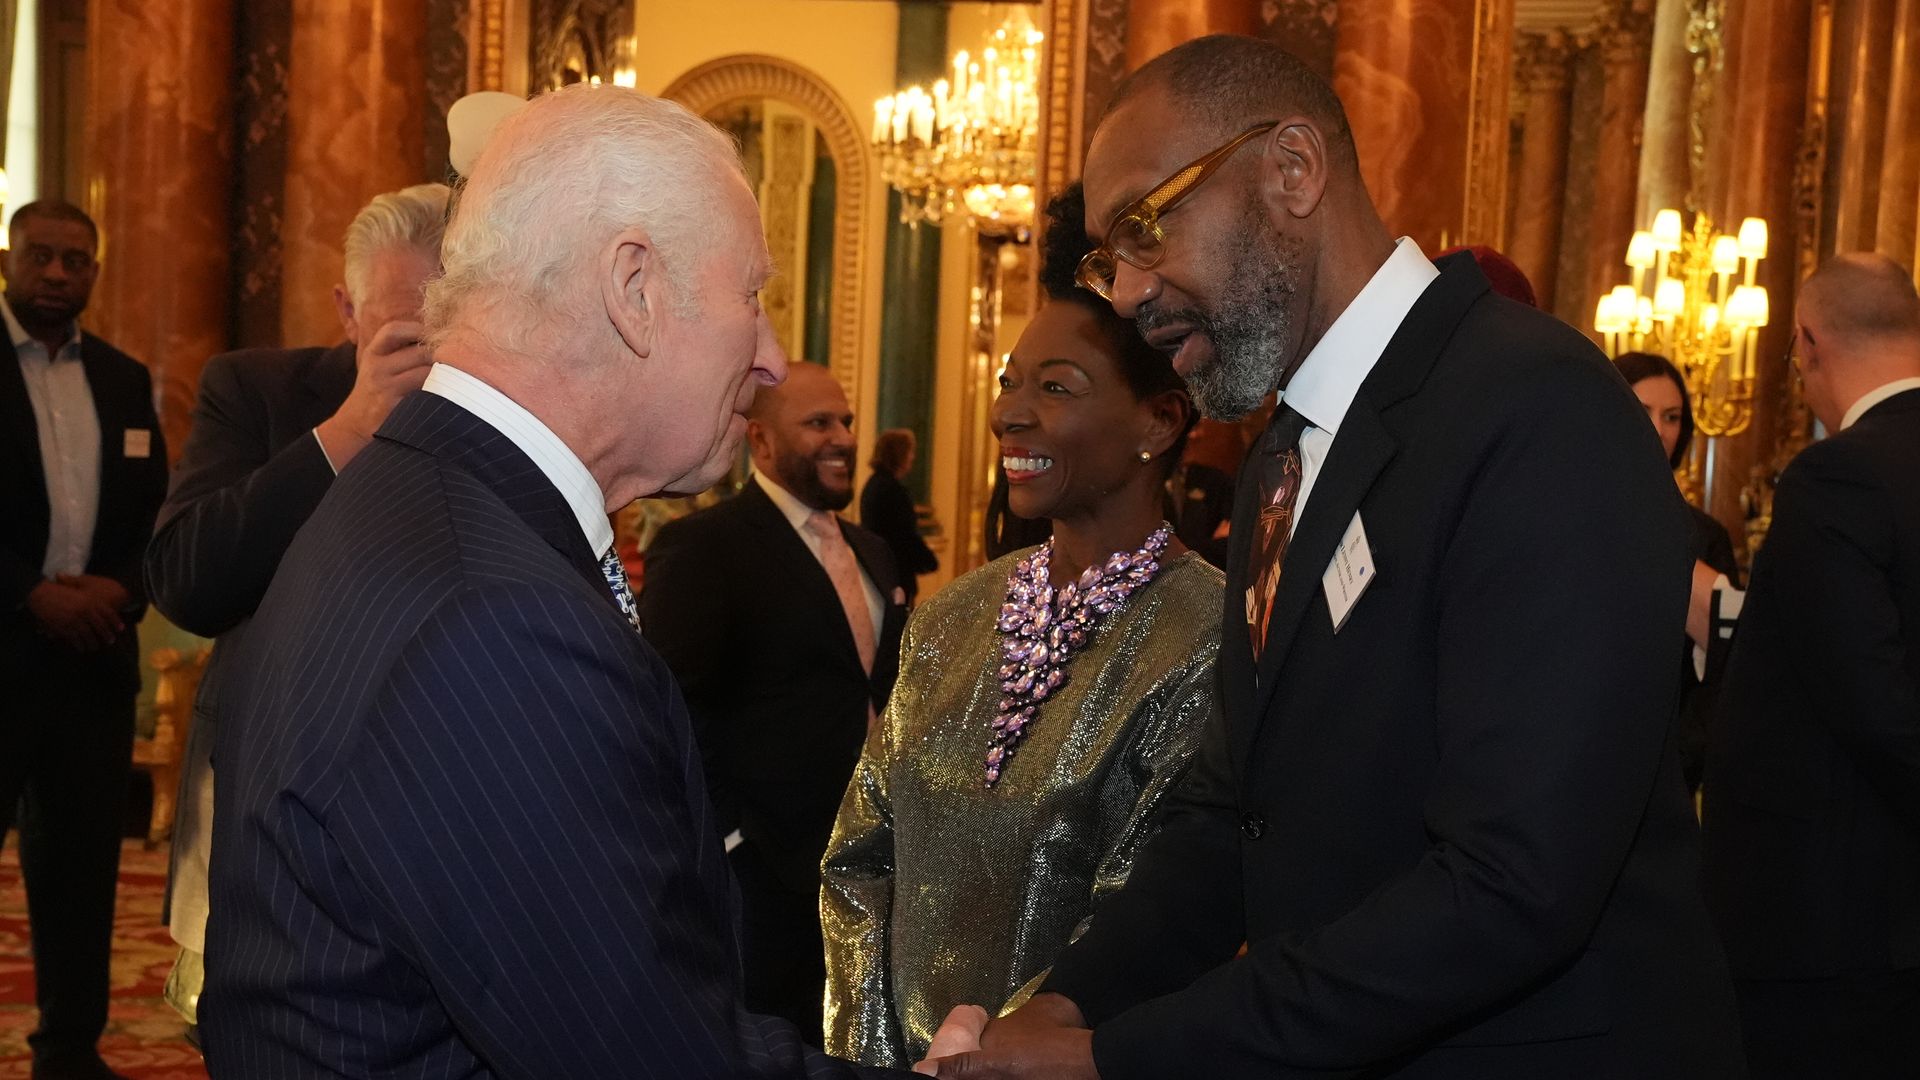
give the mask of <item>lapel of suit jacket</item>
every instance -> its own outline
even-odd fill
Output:
[[[400,401],[376,436],[427,452],[469,473],[500,497],[506,505],[570,564],[611,605],[617,605],[600,568],[600,553],[592,552],[570,505],[538,466],[511,439],[455,403],[434,393],[416,392]]]
[[[1235,488],[1233,509],[1228,537],[1228,565],[1225,570],[1226,583],[1219,660],[1225,714],[1234,728],[1251,727],[1255,700],[1255,672],[1244,599],[1247,586],[1251,546],[1258,495],[1252,463],[1262,440],[1256,438],[1243,458]]]
[[[828,572],[781,510],[760,486],[761,480],[757,476],[735,497],[744,501],[748,516],[765,535],[765,552],[775,563],[778,578],[815,595],[801,598],[806,610],[821,613],[820,621],[834,628],[829,632],[850,666],[860,668],[859,652],[839,599],[839,595]]]
[[[28,468],[35,474],[42,473],[37,424],[16,349],[9,338],[0,337],[0,423],[19,446]]]
[[[840,524],[842,533],[855,553],[859,563],[882,599],[882,621],[874,627],[877,650],[884,646],[897,621],[903,624],[905,616],[904,605],[895,602],[894,596],[900,585],[896,566],[890,574],[887,569],[892,566],[891,554],[884,541],[869,530],[857,528],[842,520]],[[876,658],[875,667],[880,667]]]
[[[1310,498],[1287,549],[1265,648],[1258,667],[1252,717],[1266,716],[1292,643],[1322,589],[1321,579],[1340,540],[1372,486],[1396,454],[1399,447],[1382,414],[1418,390],[1470,305],[1490,288],[1469,254],[1462,253],[1438,261],[1441,272],[1409,311],[1352,402],[1313,487]],[[1247,753],[1258,723],[1239,725],[1238,758]],[[1246,638],[1243,614],[1240,639]],[[1391,573],[1391,568],[1377,567],[1378,572]]]

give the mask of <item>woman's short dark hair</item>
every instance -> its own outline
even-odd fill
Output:
[[[916,446],[916,436],[910,428],[896,428],[881,431],[876,437],[871,458],[872,467],[886,470],[891,475],[898,475]]]
[[[1186,386],[1166,354],[1148,344],[1131,321],[1120,316],[1106,300],[1076,284],[1076,272],[1081,259],[1096,246],[1085,227],[1085,205],[1083,187],[1077,180],[1050,200],[1046,208],[1047,222],[1041,253],[1039,282],[1049,301],[1076,303],[1093,313],[1115,348],[1116,365],[1137,399],[1143,400],[1170,390],[1186,395]],[[1199,416],[1189,402],[1186,426],[1161,458],[1160,465],[1168,476],[1180,464],[1188,433]]]
[[[1690,397],[1684,378],[1675,366],[1665,357],[1647,352],[1627,352],[1619,355],[1613,362],[1618,372],[1630,387],[1645,379],[1656,377],[1664,377],[1670,380],[1678,390],[1681,401],[1680,435],[1670,459],[1670,467],[1678,469],[1685,459],[1695,427],[1690,405]]]

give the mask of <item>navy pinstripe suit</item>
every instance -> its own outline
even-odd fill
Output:
[[[397,407],[375,442],[342,475],[291,547],[231,667],[215,761],[238,761],[216,807],[203,1021],[210,1074],[252,1080],[321,1077],[731,1077],[856,1075],[854,1069],[804,1051],[789,1027],[742,1011],[729,877],[680,695],[662,661],[622,620],[567,503],[515,444],[456,404],[419,392]]]

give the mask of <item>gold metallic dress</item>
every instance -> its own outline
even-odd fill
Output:
[[[1217,708],[1214,678],[1223,589],[1221,573],[1193,553],[1180,554],[1100,625],[1088,645],[1068,662],[1066,684],[1046,700],[995,788],[985,785],[985,757],[999,701],[1000,636],[994,627],[1012,571],[1023,550],[968,574],[922,604],[905,630],[899,678],[886,711],[870,735],[841,808],[823,864],[822,910],[827,962],[826,1049],[867,1064],[906,1067],[920,1058],[950,1008],[972,1002],[995,1012],[1024,1000],[1060,950],[1077,936],[1100,900],[1123,884],[1156,806],[1184,771],[1202,729]]]

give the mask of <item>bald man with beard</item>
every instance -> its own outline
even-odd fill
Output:
[[[742,896],[746,994],[749,1007],[787,1017],[814,1042],[821,1041],[825,966],[819,915],[820,861],[872,716],[884,707],[896,674],[906,601],[890,551],[882,538],[837,516],[852,500],[855,453],[852,412],[838,380],[823,365],[798,363],[785,384],[758,395],[746,428],[755,474],[738,496],[666,526],[648,550],[640,610],[645,633],[666,659],[686,694]]]

